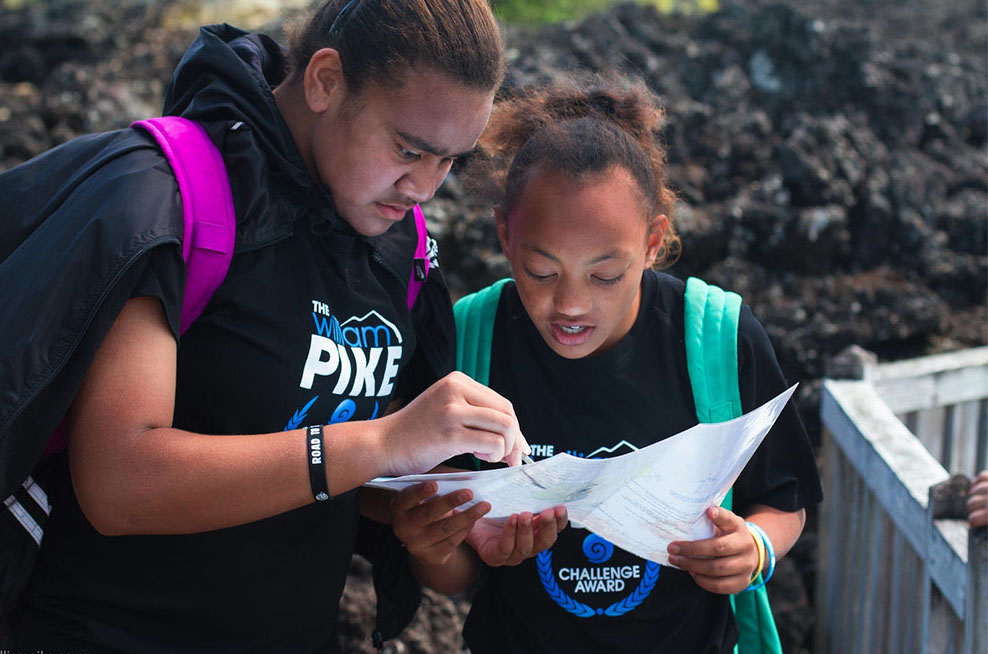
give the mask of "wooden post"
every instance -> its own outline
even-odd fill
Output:
[[[968,588],[964,637],[962,651],[966,654],[976,654],[988,651],[988,529],[987,528],[970,529],[968,539]]]
[[[929,583],[926,587],[926,594],[923,620],[924,636],[922,641],[926,652],[956,651],[952,645],[962,639],[957,624],[971,625],[973,615],[967,610],[971,603],[966,594],[966,603],[959,607],[956,619],[951,619],[952,608],[937,589],[935,584]],[[946,480],[930,487],[927,508],[929,535],[928,542],[932,543],[936,526],[935,519],[957,520],[966,517],[965,503],[971,481],[965,476],[958,474],[950,477]],[[967,584],[965,591],[970,592],[970,560],[969,558],[967,579],[957,581]],[[962,629],[967,632],[969,626]]]

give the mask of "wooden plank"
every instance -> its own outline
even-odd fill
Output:
[[[818,535],[818,561],[825,564],[818,568],[819,577],[816,586],[817,625],[815,636],[815,652],[830,652],[829,646],[831,631],[835,626],[837,584],[839,577],[838,572],[841,568],[841,546],[845,521],[841,518],[840,507],[844,506],[845,491],[839,471],[839,464],[842,457],[828,430],[822,429],[822,469],[824,493],[824,500],[819,513]]]
[[[930,591],[929,630],[926,642],[928,647],[928,651],[946,654],[957,654],[960,648],[961,628],[960,622],[943,595],[934,586]]]
[[[983,529],[969,531],[969,575],[966,614],[962,651],[966,654],[982,654],[988,651],[988,594],[988,531]]]
[[[963,620],[965,615],[968,569],[967,541],[969,529],[965,520],[935,520],[931,526],[926,557],[930,569],[930,573],[935,582],[952,606],[955,613]]]
[[[966,582],[966,546],[958,542],[953,530],[946,537],[941,530],[932,530],[926,516],[929,487],[947,478],[948,474],[894,415],[867,382],[825,380],[821,400],[821,418],[837,445],[877,498],[896,526],[906,537],[915,551],[921,552],[930,560],[929,573],[959,613],[963,611]]]
[[[872,518],[872,505],[871,496],[863,482],[858,484],[860,489],[858,515],[859,522],[855,542],[855,548],[852,553],[854,559],[853,574],[848,581],[848,588],[852,596],[851,606],[853,614],[850,621],[851,626],[847,633],[847,641],[849,645],[853,644],[850,651],[865,652],[863,642],[867,625],[871,617],[870,612],[871,608],[865,602],[864,596],[868,574],[868,564],[870,560],[869,537],[871,530],[870,525]]]
[[[866,372],[866,379],[875,382],[883,381],[887,379],[920,377],[932,374],[969,368],[983,367],[988,366],[988,346],[971,348],[933,355],[886,363],[870,366]]]
[[[966,525],[957,520],[933,520],[933,504],[932,500],[935,489],[931,488],[929,494],[930,501],[927,508],[928,518],[929,548],[926,553],[926,570],[932,581],[929,588],[924,617],[924,633],[922,640],[928,651],[946,654],[958,654],[960,631],[958,627],[966,612],[966,593],[964,598],[965,603],[954,606],[942,592],[946,589],[933,579],[937,576],[935,570],[939,563],[936,556],[943,550],[934,544],[958,528],[962,529],[966,543]],[[967,583],[965,567],[965,592]]]
[[[988,468],[988,400],[982,400],[979,402],[978,425],[977,431],[978,437],[977,455],[976,459],[978,463],[975,469],[980,471]]]
[[[945,426],[945,430],[950,428],[952,443],[952,454],[949,466],[945,466],[951,473],[961,473],[973,478],[977,463],[977,439],[979,402],[967,402],[952,406],[952,424]]]
[[[943,418],[941,428],[941,454],[939,458],[940,462],[948,472],[956,472],[956,467],[957,455],[956,451],[963,443],[957,443],[955,439],[955,414],[957,405],[942,406],[943,414]]]
[[[947,470],[947,465],[944,458],[943,443],[943,429],[945,408],[941,407],[919,409],[915,428],[910,429],[932,456]]]
[[[894,610],[893,598],[890,591],[894,562],[894,547],[895,529],[886,514],[882,513],[877,521],[879,531],[873,554],[872,569],[874,573],[873,590],[869,600],[873,606],[879,607],[873,618],[871,638],[866,642],[866,651],[870,652],[889,651],[889,632],[890,612]],[[892,551],[892,558],[888,555]]]
[[[988,468],[985,452],[988,447],[988,434],[984,433],[981,418],[981,414],[983,401],[973,401],[954,405],[952,430],[953,442],[953,453],[949,465],[943,466],[952,473],[961,473],[973,478],[981,470]]]
[[[841,598],[838,607],[839,628],[835,642],[842,642],[845,649],[852,640],[858,613],[856,602],[860,597],[854,583],[859,573],[861,554],[859,544],[861,525],[862,492],[864,485],[859,475],[849,474],[847,483],[850,487],[850,501],[847,506],[846,515],[848,523],[844,547],[844,565],[840,571],[839,593]]]
[[[873,652],[876,635],[880,620],[879,616],[887,610],[887,605],[877,603],[878,581],[882,567],[879,553],[885,556],[886,542],[882,539],[884,516],[874,495],[868,492],[868,517],[865,523],[867,530],[867,547],[864,551],[868,557],[867,565],[862,576],[862,595],[864,607],[860,619],[863,624],[860,642],[860,652]]]
[[[907,572],[906,568],[907,564],[906,559],[908,547],[903,535],[892,526],[892,556],[889,610],[888,647],[879,651],[892,652],[899,652],[903,651],[901,636],[902,636],[902,627],[900,621],[902,617],[908,615],[906,608],[908,601],[907,594],[902,592],[902,581]],[[888,524],[892,525],[891,519]]]
[[[922,560],[906,539],[904,542],[906,555],[903,584],[903,592],[906,597],[903,609],[904,621],[901,640],[902,648],[897,651],[922,653],[923,648],[917,636],[922,604],[922,598],[916,581],[920,580]]]
[[[934,654],[941,654],[929,648],[930,615],[933,586],[928,566],[923,559],[922,552],[918,552],[919,556],[920,583],[917,590],[919,595],[919,612],[917,616],[918,633],[916,639],[916,643],[920,652]]]
[[[897,413],[897,417],[901,420],[911,434],[915,435],[918,430],[918,424],[919,410],[912,410],[903,414]]]
[[[879,380],[871,379],[879,394],[894,412],[898,413],[925,409],[981,399],[988,395],[988,365],[938,372],[929,372],[921,375],[887,376]]]

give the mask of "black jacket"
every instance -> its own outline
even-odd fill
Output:
[[[179,247],[182,233],[181,201],[171,169],[148,136],[132,129],[81,137],[0,175],[0,195],[6,204],[0,230],[0,295],[4,308],[0,315],[0,497],[8,496],[35,467],[49,438],[73,399],[100,344],[136,284],[135,264],[156,247]],[[205,27],[179,64],[166,93],[165,115],[181,115],[200,122],[222,153],[228,171],[237,216],[236,253],[260,248],[290,236],[298,218],[316,213],[330,231],[339,223],[327,188],[313,182],[269,90],[284,78],[285,60],[281,49],[269,38],[221,25]],[[396,575],[385,581],[377,572],[378,590],[378,627],[387,638],[404,628],[418,604],[419,590],[407,575],[407,565],[388,528],[361,535],[362,552]],[[424,286],[412,315],[415,322],[443,324],[445,328],[421,330],[417,356],[424,356],[437,379],[453,368],[451,312],[446,286],[437,270]],[[384,235],[368,239],[375,260],[405,284],[409,281],[416,238],[412,214]]]

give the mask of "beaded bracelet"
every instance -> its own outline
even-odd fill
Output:
[[[776,556],[771,541],[764,530],[756,524],[751,522],[747,522],[748,528],[757,532],[765,547],[768,559],[768,568],[761,581],[755,585],[751,585],[745,590],[755,590],[765,584],[771,577],[774,572],[776,561]]]

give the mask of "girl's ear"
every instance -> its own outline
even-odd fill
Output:
[[[494,208],[494,214],[498,237],[504,256],[510,259],[509,248],[509,235],[508,216],[500,205]]]
[[[668,227],[668,220],[667,216],[663,214],[659,214],[650,221],[647,239],[647,249],[645,263],[646,268],[651,268],[654,264],[663,244],[665,234]]]
[[[341,62],[338,51],[332,48],[322,48],[314,53],[310,59],[304,75],[304,97],[309,110],[315,113],[322,113],[341,105],[346,91]]]

